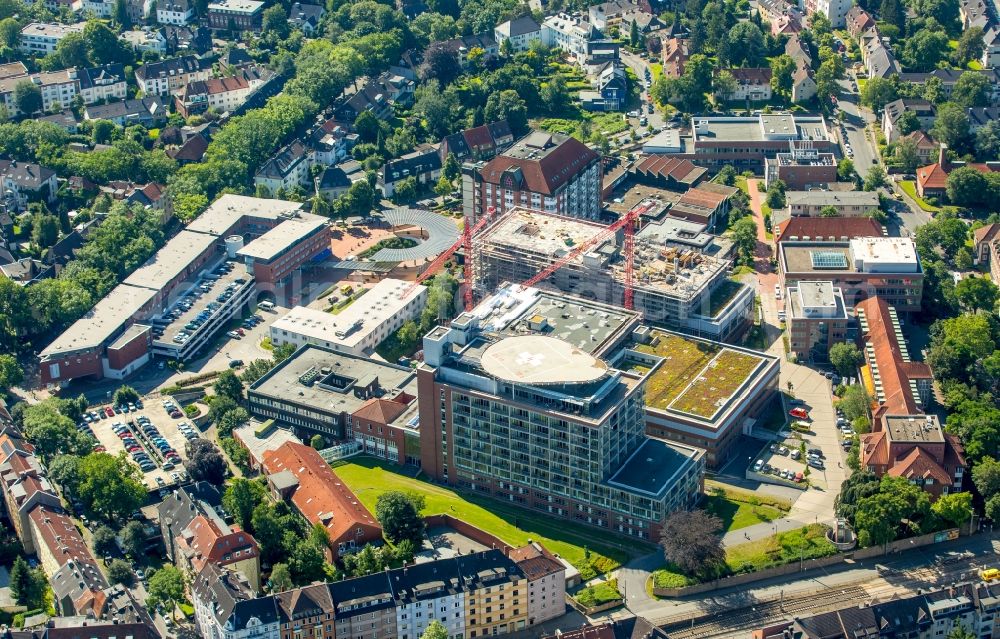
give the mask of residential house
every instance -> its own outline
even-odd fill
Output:
[[[47,478],[45,470],[34,453],[34,447],[22,437],[20,433],[9,426],[0,431],[0,486],[7,509],[8,518],[23,546],[26,553],[34,554],[36,550],[34,537],[30,534],[30,522],[27,514],[42,504],[54,509],[60,508],[61,504],[58,495]]]
[[[596,91],[580,91],[581,107],[592,111],[624,111],[628,96],[628,81],[624,64],[616,61],[606,63],[596,78]]]
[[[150,182],[146,184],[138,184],[128,181],[111,181],[100,187],[100,191],[107,194],[115,201],[121,201],[132,204],[137,204],[142,207],[153,210],[171,212],[167,210],[169,200],[165,196],[165,186],[154,182]]]
[[[489,63],[497,59],[499,55],[499,47],[492,33],[484,33],[475,35],[463,36],[449,40],[436,42],[429,45],[428,49],[439,48],[454,52],[462,69],[467,69],[469,65],[470,55],[473,51],[481,51],[479,63]]]
[[[603,31],[615,29],[626,36],[630,30],[631,16],[642,13],[652,16],[652,8],[648,0],[640,2],[632,2],[628,0],[611,0],[611,1],[589,6],[588,12],[589,22]]]
[[[493,34],[498,47],[502,49],[504,42],[509,41],[510,52],[514,53],[526,51],[530,48],[532,42],[542,42],[542,28],[529,14],[515,19],[504,22],[496,26]]]
[[[537,542],[530,542],[525,546],[511,550],[509,556],[523,572],[528,583],[528,615],[527,624],[530,627],[561,616],[565,613],[566,599],[566,567],[558,558]]]
[[[20,285],[25,287],[33,285],[45,279],[49,279],[55,276],[54,270],[48,265],[41,261],[30,258],[21,258],[5,264],[0,264],[0,275]]]
[[[188,0],[164,0],[156,5],[156,20],[158,24],[165,25],[184,26],[191,22],[195,14],[193,1]]]
[[[199,637],[206,639],[246,639],[250,637],[278,637],[279,622],[282,618],[273,595],[255,599],[255,592],[245,578],[238,573],[209,563],[193,578],[189,588],[195,611],[195,620]]]
[[[17,210],[22,211],[26,208],[29,201],[41,201],[51,204],[56,200],[58,187],[55,171],[37,164],[13,160],[0,160],[0,184],[2,184],[4,193],[8,194]]]
[[[542,28],[542,42],[548,47],[561,49],[569,54],[582,66],[591,52],[591,44],[607,40],[603,33],[579,15],[566,13],[559,13],[548,17],[544,20]]]
[[[86,23],[81,22],[70,24],[31,22],[21,29],[19,41],[19,50],[25,54],[37,57],[41,57],[55,51],[57,45],[63,38],[71,33],[82,33]]]
[[[474,161],[482,161],[491,159],[498,153],[513,143],[514,138],[506,119],[477,127],[473,127],[450,135],[443,138],[439,147],[439,153],[443,163],[449,154],[453,154],[460,163],[467,160]]]
[[[92,15],[96,18],[106,19],[111,17],[114,7],[114,3],[106,0],[76,0],[76,3],[79,8],[79,12],[83,15]]]
[[[784,35],[788,36],[796,34],[802,31],[803,27],[801,19],[793,15],[783,15],[776,20],[771,22],[771,32],[773,36],[779,36]]]
[[[807,16],[811,16],[815,14],[820,14],[827,18],[834,29],[845,28],[847,15],[853,4],[853,0],[804,0],[803,5]]]
[[[824,209],[831,208],[835,209],[837,215],[847,218],[867,217],[879,210],[879,199],[877,193],[861,191],[786,191],[786,203],[790,215],[794,217],[805,216],[817,217],[823,214]]]
[[[173,55],[188,53],[202,55],[212,50],[212,42],[210,30],[202,26],[183,26],[165,25],[160,30],[166,40],[168,54]]]
[[[185,569],[191,574],[198,574],[205,566],[210,564],[234,570],[244,576],[252,588],[260,589],[260,555],[258,545],[253,536],[236,526],[231,526],[221,517],[214,512],[210,514],[197,514],[181,532],[176,542],[175,560],[181,569]]]
[[[874,37],[867,40],[861,48],[864,65],[869,78],[885,78],[891,75],[900,73],[902,69],[891,50],[879,37]],[[875,35],[879,36],[876,30]]]
[[[992,265],[990,245],[995,242],[1000,235],[1000,224],[992,223],[979,228],[974,231],[974,247],[975,263],[981,265],[990,265],[992,270]]]
[[[946,159],[946,145],[940,145],[938,162],[919,167],[916,173],[916,189],[921,198],[933,197],[938,198],[947,198],[947,179],[949,172],[961,165],[953,165]],[[986,163],[967,163],[963,165],[977,170],[984,173],[988,173],[1000,170],[1000,165],[994,162]]]
[[[1000,26],[992,24],[985,28],[984,27],[983,42],[984,49],[980,61],[984,68],[991,68],[1000,66]]]
[[[168,148],[165,153],[181,165],[200,162],[203,158],[209,144],[209,140],[204,134],[194,134],[186,140],[178,147]]]
[[[350,187],[354,182],[342,166],[326,166],[320,174],[317,187],[320,195],[328,200],[333,201],[348,191]]]
[[[126,126],[132,124],[140,124],[148,128],[152,128],[166,122],[167,116],[166,107],[158,97],[146,97],[141,99],[132,99],[100,105],[89,105],[84,109],[84,120],[109,120],[121,126]]]
[[[295,28],[299,29],[306,37],[312,37],[320,25],[322,19],[326,12],[324,6],[299,2],[294,2],[291,6],[289,13],[289,23]]]
[[[77,72],[74,68],[59,71],[39,73],[21,76],[17,76],[0,79],[0,100],[6,109],[8,114],[12,116],[21,115],[14,97],[17,84],[28,80],[39,89],[42,97],[42,111],[48,111],[59,110],[70,105],[73,99],[77,94]]]
[[[991,24],[990,8],[984,0],[960,0],[959,5],[959,18],[965,31],[974,27],[979,27],[985,31]]]
[[[274,195],[279,189],[287,191],[297,186],[308,186],[309,170],[312,165],[310,161],[308,148],[299,140],[295,141],[281,149],[260,168],[254,178],[255,185],[265,187]]]
[[[243,104],[250,94],[270,78],[271,71],[254,67],[242,70],[233,76],[191,82],[181,88],[175,98],[176,109],[184,117],[209,111],[220,113],[232,112]]]
[[[124,66],[119,62],[97,67],[78,70],[77,77],[79,88],[79,92],[85,104],[92,104],[99,101],[108,101],[125,99],[127,95],[127,81]]]
[[[725,100],[740,101],[766,101],[771,99],[771,70],[768,66],[764,68],[731,68],[726,70],[736,79],[737,87],[733,94],[725,96],[717,96]]]
[[[50,123],[62,128],[72,135],[78,132],[79,121],[72,110],[66,108],[59,112],[53,114],[35,118],[36,120]]]
[[[388,162],[379,169],[376,187],[386,198],[390,198],[394,195],[397,183],[410,177],[414,177],[419,185],[426,187],[431,187],[437,182],[441,175],[442,161],[437,149],[430,148],[425,150],[418,150]]]
[[[379,77],[366,83],[361,89],[339,106],[336,110],[336,116],[343,121],[354,122],[359,114],[364,111],[368,111],[380,119],[387,119],[393,114],[392,107],[398,103],[404,106],[411,104],[415,88],[415,81],[404,76],[387,73],[382,73]]]
[[[913,131],[900,139],[909,139],[914,141],[916,145],[917,155],[919,160],[918,165],[924,165],[930,163],[933,158],[938,154],[940,145],[933,140],[926,132],[919,131]]]
[[[921,129],[926,130],[932,126],[935,118],[935,106],[924,99],[901,98],[886,104],[883,110],[882,129],[887,141],[896,142],[902,134],[898,124],[904,113],[911,112],[915,114]]]
[[[864,33],[876,26],[876,21],[872,16],[859,5],[854,5],[847,11],[846,18],[846,27],[851,36],[856,40]]]
[[[277,498],[289,500],[300,513],[311,525],[320,524],[326,529],[334,559],[351,550],[382,539],[382,529],[374,517],[351,490],[339,479],[334,471],[315,449],[303,444],[288,442],[275,451],[265,453],[263,464],[268,483]]]
[[[792,35],[787,40],[785,46],[785,53],[792,58],[798,68],[810,68],[812,63],[812,57],[807,44],[797,35]]]
[[[791,96],[792,102],[796,104],[807,101],[815,97],[817,90],[817,85],[813,77],[811,70],[808,66],[798,66],[793,75],[793,80]]]
[[[212,77],[212,65],[211,61],[190,55],[186,55],[175,58],[139,66],[134,70],[135,78],[139,87],[146,96],[153,95],[175,94],[179,92],[182,87],[191,82],[207,80]]]
[[[861,435],[860,458],[861,468],[880,477],[884,475],[900,477],[930,493],[934,498],[954,492],[960,492],[967,464],[964,458],[964,450],[957,436],[944,431],[936,415],[885,413],[875,420],[875,431]]]
[[[676,37],[667,39],[663,42],[662,51],[662,60],[664,76],[668,78],[678,78],[683,75],[685,66],[689,56],[687,41]]]
[[[129,44],[136,52],[140,53],[149,51],[164,57],[167,53],[167,42],[164,34],[158,29],[151,27],[145,26],[141,28],[122,32],[119,37]]]
[[[334,165],[348,158],[350,151],[357,143],[358,135],[350,130],[349,126],[335,119],[330,119],[312,128],[305,137],[313,155],[312,164]]]
[[[257,32],[261,31],[262,17],[265,3],[257,0],[221,0],[217,2],[209,3],[207,7],[207,16],[209,27],[214,30],[219,30],[235,32],[252,31]]]
[[[967,109],[969,124],[970,133],[975,133],[985,126],[988,122],[1000,120],[1000,107],[989,106],[991,107],[975,107]]]
[[[927,80],[932,77],[938,78],[941,82],[941,90],[945,99],[950,99],[953,90],[958,80],[965,71],[957,69],[946,69],[942,68],[926,73],[900,73],[900,81],[923,87]],[[993,67],[971,72],[983,74],[988,79],[988,92],[989,98],[992,103],[1000,102],[1000,70]]]
[[[136,24],[145,22],[150,16],[154,7],[155,0],[125,0],[126,7],[126,11],[132,23]]]

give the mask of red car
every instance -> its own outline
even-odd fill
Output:
[[[104,408],[104,411],[108,418],[109,417],[113,417],[115,414],[113,409],[109,406]]]
[[[93,452],[106,452],[106,448],[102,445],[99,444],[94,446],[93,450],[95,451]]]
[[[808,413],[805,409],[800,407],[796,407],[789,411],[789,415],[798,419],[804,420],[809,418]]]
[[[128,448],[128,452],[130,453],[134,453],[142,451],[141,447],[137,445]]]
[[[237,331],[237,333],[241,336],[245,336],[245,330],[242,328],[238,328]]]

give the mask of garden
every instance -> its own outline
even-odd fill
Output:
[[[422,495],[426,501],[423,515],[446,514],[472,525],[514,546],[521,546],[532,540],[542,543],[546,548],[567,560],[579,570],[583,581],[615,569],[632,557],[653,551],[653,547],[631,540],[626,542],[618,535],[525,510],[487,497],[433,484],[425,480],[400,474],[396,466],[371,458],[357,457],[348,462],[334,463],[335,472],[372,512],[379,495],[388,491],[397,490]]]
[[[758,494],[729,487],[706,480],[706,497],[703,505],[706,510],[720,519],[725,532],[736,530],[760,523],[770,522],[783,516],[791,508],[791,503],[787,500],[763,494]]]
[[[704,369],[711,369],[711,374],[697,377],[684,392],[668,406],[673,409],[706,418],[712,417],[745,382],[750,375],[760,364],[762,360],[758,357],[725,348]]]

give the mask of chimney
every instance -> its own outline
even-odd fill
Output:
[[[940,143],[939,154],[939,163],[942,168],[947,170],[948,166],[947,153],[947,145],[944,143]]]

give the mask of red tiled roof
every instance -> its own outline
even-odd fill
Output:
[[[946,188],[947,171],[938,163],[917,168],[917,181],[922,189],[936,189],[940,190]]]
[[[913,397],[908,380],[930,377],[930,370],[925,363],[908,362],[903,359],[889,312],[889,305],[878,296],[863,301],[856,307],[863,310],[868,326],[868,331],[864,336],[865,341],[873,346],[874,352],[874,359],[878,369],[885,399],[883,404],[884,412],[891,414],[918,414],[922,412]]]
[[[209,562],[218,565],[223,565],[252,558],[258,555],[257,543],[253,536],[237,528],[225,534],[216,523],[204,515],[197,515],[180,535],[179,546],[191,552],[190,559],[197,573]],[[241,551],[239,556],[232,555],[236,551]]]
[[[917,446],[901,459],[888,469],[887,474],[894,477],[902,477],[908,480],[933,478],[936,482],[946,485],[952,483],[951,477],[935,460],[932,456],[921,448]]]
[[[374,398],[369,400],[354,412],[351,417],[355,420],[362,419],[381,424],[390,424],[402,414],[406,409],[408,404],[397,401],[377,398]]]
[[[761,68],[730,68],[729,71],[740,85],[769,85],[771,80],[772,73],[769,67]]]
[[[928,134],[920,130],[916,130],[902,137],[914,140],[919,148],[931,148],[937,150],[939,146]]]
[[[838,238],[882,237],[882,226],[876,221],[867,217],[797,217],[788,218],[777,225],[776,241],[780,242],[787,237],[796,237],[825,238],[832,237]]]
[[[484,125],[478,127],[467,129],[463,131],[463,136],[470,149],[479,149],[493,146],[494,142],[492,136],[488,127]]]
[[[992,223],[994,224],[988,224],[975,230],[974,235],[975,244],[978,245],[983,242],[987,242],[993,239],[1000,230],[1000,224]]]
[[[888,457],[888,445],[885,430],[867,433],[860,436],[860,458],[862,467],[869,465],[884,466],[888,466],[889,462]]]
[[[716,209],[736,193],[739,189],[722,185],[710,184],[702,184],[688,190],[678,199],[678,204],[682,204],[712,209]]]
[[[553,139],[555,146],[545,149],[543,155],[537,159],[517,157],[501,154],[486,164],[480,172],[486,182],[498,185],[502,174],[509,169],[520,168],[524,181],[523,190],[550,195],[554,193],[581,169],[600,156],[581,142],[570,136],[557,140]],[[547,135],[537,132],[530,135]]]
[[[648,155],[641,159],[635,167],[636,171],[660,177],[669,177],[680,182],[692,182],[705,173],[706,169],[697,166],[688,160],[668,157],[664,155]]]
[[[543,547],[537,547],[533,543],[511,550],[508,557],[515,562],[525,574],[530,582],[559,572],[565,569],[564,565],[557,560],[552,554]]]
[[[314,448],[298,443],[288,442],[276,450],[266,452],[262,463],[269,476],[286,470],[296,477],[298,484],[292,495],[292,502],[311,524],[322,523],[328,532],[332,544],[343,536],[353,527],[363,527],[369,534],[381,536],[381,527],[371,513],[339,478]]]

